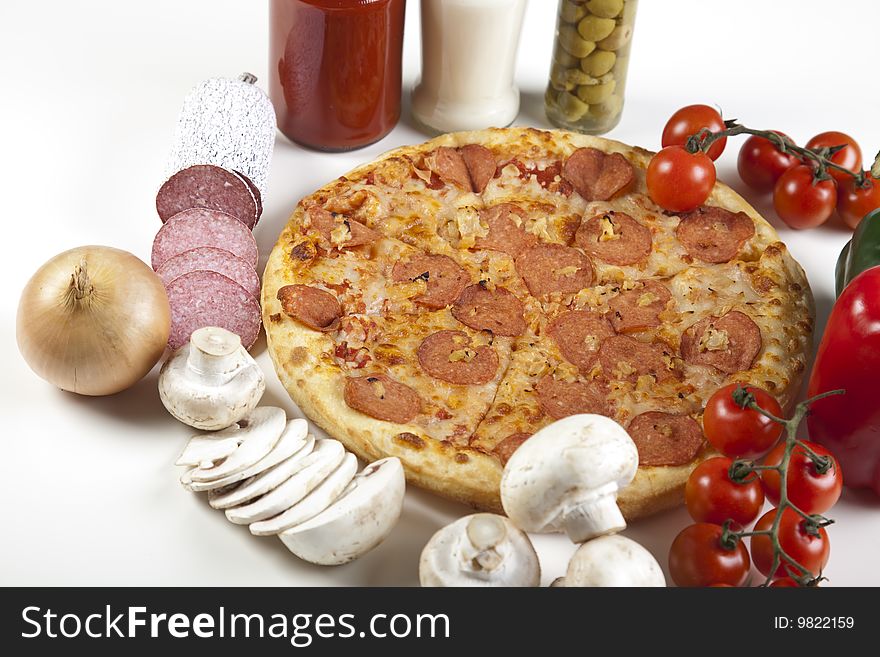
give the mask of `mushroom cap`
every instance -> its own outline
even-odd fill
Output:
[[[517,527],[525,531],[546,532],[565,528],[566,514],[577,515],[579,509],[600,504],[599,515],[609,516],[608,504],[614,504],[617,491],[631,482],[638,469],[638,452],[635,444],[622,426],[608,417],[592,414],[580,414],[561,419],[536,432],[515,451],[504,468],[501,483],[501,497],[504,510]]]
[[[384,540],[396,524],[402,510],[405,490],[405,480],[403,468],[399,459],[392,457],[376,461],[366,466],[351,482],[336,501],[316,516],[279,534],[280,538],[291,552],[302,559],[321,565],[340,565],[356,559],[375,547]]]
[[[600,537],[582,544],[571,558],[562,586],[569,587],[666,587],[666,582],[661,567],[651,553],[635,541],[620,535],[609,535]]]
[[[421,553],[419,573],[421,586],[426,587],[452,587],[467,586],[482,587],[503,586],[538,586],[540,579],[540,567],[537,555],[527,535],[516,527],[509,519],[495,514],[480,513],[463,517],[437,531],[428,542]]]

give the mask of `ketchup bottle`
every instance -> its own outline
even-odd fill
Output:
[[[278,127],[289,139],[311,148],[327,151],[346,151],[374,143],[389,133],[400,117],[401,71],[405,0],[270,0],[270,95],[276,110]]]

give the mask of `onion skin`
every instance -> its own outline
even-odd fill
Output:
[[[84,395],[108,395],[127,389],[146,375],[162,356],[170,333],[170,308],[163,284],[150,267],[129,252],[105,246],[82,246],[59,254],[44,264],[25,285],[18,308],[16,332],[19,349],[26,362],[37,375],[61,389]]]

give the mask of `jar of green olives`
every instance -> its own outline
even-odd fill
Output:
[[[545,96],[547,118],[557,127],[590,134],[602,134],[616,126],[622,113],[627,68],[638,0],[559,0],[557,28],[548,86]]]

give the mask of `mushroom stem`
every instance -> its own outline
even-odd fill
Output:
[[[193,332],[190,340],[191,346],[187,361],[187,368],[201,376],[220,376],[234,372],[240,366],[239,348],[241,344],[240,337],[234,333],[213,327],[204,327]]]
[[[618,488],[614,482],[595,490],[595,495],[588,500],[566,510],[563,516],[562,525],[570,539],[576,543],[581,543],[603,535],[619,532],[626,528],[626,522],[616,502],[616,495]]]

